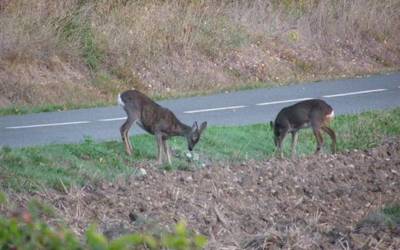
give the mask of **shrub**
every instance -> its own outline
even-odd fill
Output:
[[[163,234],[161,237],[156,237],[150,234],[142,233],[136,233],[125,235],[113,240],[108,240],[103,234],[98,233],[95,226],[90,226],[81,242],[71,231],[63,227],[53,228],[39,219],[42,213],[49,214],[49,208],[36,201],[32,201],[29,206],[29,210],[24,210],[14,214],[10,219],[0,215],[0,249],[15,249],[24,250],[37,249],[74,250],[85,249],[108,250],[139,249],[174,249],[178,250],[193,249],[200,249],[204,247],[207,241],[204,236],[194,234],[187,229],[185,223],[181,222],[177,224],[175,232]],[[4,194],[0,192],[0,203],[5,203],[6,199]]]
[[[90,16],[85,12],[89,12],[88,7],[83,5],[78,5],[75,10],[70,11],[66,16],[61,18],[56,22],[56,26],[61,38],[62,38],[68,42],[79,42],[82,53],[82,57],[84,58],[86,64],[90,70],[95,71],[97,70],[103,58],[103,53],[98,45],[99,41],[96,38],[90,24]]]

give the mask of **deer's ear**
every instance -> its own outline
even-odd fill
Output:
[[[202,132],[207,126],[207,122],[203,122],[200,127],[199,131],[200,131],[201,134]]]
[[[271,129],[274,129],[274,123],[275,122],[271,121],[270,122]]]
[[[192,126],[192,131],[194,131],[198,130],[198,126],[197,121],[195,121]]]

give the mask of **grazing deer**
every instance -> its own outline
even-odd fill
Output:
[[[207,126],[207,122],[203,122],[199,128],[196,121],[191,127],[186,125],[178,120],[172,111],[161,106],[139,91],[133,90],[128,90],[118,95],[118,102],[127,113],[127,119],[120,128],[121,137],[124,143],[127,154],[131,155],[133,148],[128,136],[129,129],[135,121],[142,129],[155,136],[158,148],[158,155],[157,159],[159,164],[163,163],[162,156],[164,153],[167,157],[168,163],[171,164],[170,150],[166,142],[166,140],[173,136],[181,136],[186,137],[189,151],[192,151],[194,147],[199,140],[202,133]]]
[[[334,116],[334,112],[331,106],[324,101],[319,99],[312,99],[310,100],[302,101],[291,106],[283,108],[278,114],[275,120],[275,123],[271,121],[270,125],[274,133],[274,143],[277,148],[281,158],[283,158],[282,144],[285,137],[288,133],[292,133],[292,143],[291,147],[292,155],[292,159],[295,155],[298,136],[297,132],[301,129],[311,127],[315,136],[317,143],[315,154],[319,153],[323,144],[323,138],[321,134],[321,130],[328,134],[332,141],[332,152],[336,153],[336,137],[335,133],[328,125]]]

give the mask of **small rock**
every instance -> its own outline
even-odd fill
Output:
[[[131,222],[135,222],[137,220],[138,216],[136,213],[132,212],[130,212],[129,215],[128,215]]]
[[[138,173],[139,176],[146,176],[147,174],[146,170],[142,168],[139,168]]]

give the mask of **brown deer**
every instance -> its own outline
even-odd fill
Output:
[[[158,155],[157,159],[159,164],[163,163],[162,156],[164,153],[167,157],[168,163],[171,164],[170,150],[166,142],[166,140],[173,136],[181,136],[186,137],[189,151],[192,151],[194,147],[199,140],[202,133],[207,126],[207,122],[203,122],[199,128],[196,121],[191,127],[179,121],[172,111],[161,106],[142,93],[136,90],[128,90],[118,95],[118,102],[127,113],[127,119],[120,128],[121,137],[124,143],[127,154],[131,155],[133,148],[128,136],[129,129],[135,122],[142,128],[149,133],[155,135],[158,148]]]
[[[288,133],[292,133],[292,145],[291,143],[292,159],[296,153],[296,146],[298,138],[298,131],[301,129],[311,127],[315,136],[317,143],[315,154],[319,153],[323,144],[323,138],[321,132],[321,130],[328,134],[332,141],[332,148],[331,146],[332,153],[336,153],[336,136],[334,131],[329,126],[330,121],[334,118],[334,111],[332,107],[324,101],[319,99],[312,99],[310,100],[306,100],[284,108],[279,112],[274,122],[271,121],[270,125],[274,133],[274,143],[277,148],[281,158],[283,158],[282,144],[284,139]]]

